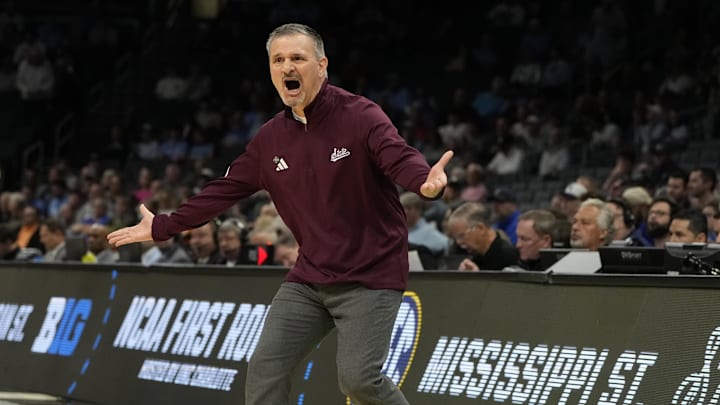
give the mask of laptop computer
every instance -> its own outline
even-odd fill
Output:
[[[665,263],[665,249],[660,247],[619,246],[603,246],[598,249],[602,266],[601,273],[627,274],[666,274]]]
[[[408,252],[409,270],[412,271],[423,271],[425,270],[419,254],[417,250],[409,250]]]

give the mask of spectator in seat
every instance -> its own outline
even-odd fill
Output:
[[[461,205],[451,213],[448,222],[448,231],[455,243],[465,250],[471,253],[474,257],[464,259],[460,264],[458,270],[465,271],[498,270],[515,265],[519,258],[518,250],[509,242],[501,237],[499,232],[492,228],[490,211],[484,204],[468,202]]]
[[[641,222],[647,218],[650,205],[653,203],[653,198],[645,187],[639,186],[632,186],[626,188],[621,195],[621,200],[625,202],[635,219],[636,226],[638,226]]]
[[[585,186],[577,182],[571,182],[564,189],[557,200],[557,209],[569,218],[572,218],[578,210],[581,203],[588,195],[588,191]]]
[[[688,197],[688,174],[683,170],[678,170],[669,174],[667,180],[664,192],[669,199],[673,200],[679,209],[685,209],[690,208],[690,201]]]
[[[45,251],[42,262],[60,262],[64,261],[66,255],[65,242],[65,228],[61,221],[53,219],[49,219],[44,221],[40,228],[40,239]]]
[[[460,193],[460,198],[464,201],[481,202],[485,202],[487,197],[487,188],[485,181],[484,171],[481,165],[477,163],[469,163],[466,168],[465,179],[465,184]]]
[[[647,246],[664,247],[665,243],[669,238],[669,228],[673,217],[677,211],[676,205],[670,200],[666,198],[655,198],[650,205],[645,221],[640,225],[633,235],[643,242],[643,246]]]
[[[216,224],[212,221],[211,221],[202,226],[189,231],[190,239],[189,243],[194,264],[221,264],[222,258],[219,251],[215,234]]]
[[[710,167],[695,167],[690,171],[688,181],[688,193],[690,197],[691,208],[703,209],[702,208],[705,204],[716,198],[714,193],[717,182],[717,174],[716,170]]]
[[[613,214],[607,206],[605,202],[596,198],[590,198],[582,202],[577,212],[573,217],[572,224],[570,243],[573,248],[586,249],[592,251],[597,251],[599,247],[607,245],[612,241],[614,233]]]
[[[556,128],[548,133],[547,142],[540,155],[540,160],[538,166],[538,175],[542,178],[559,178],[568,168],[570,164],[570,151],[567,144],[564,140],[560,129]]]
[[[155,264],[189,264],[194,262],[185,248],[178,242],[178,236],[174,236],[164,241],[158,241],[154,242],[154,245],[144,252],[141,260],[143,265],[149,266]]]
[[[615,230],[612,241],[625,241],[626,244],[632,246],[642,246],[642,242],[632,235],[635,229],[635,218],[627,203],[620,198],[611,198],[606,201],[606,203],[613,215],[613,222]]]
[[[91,200],[92,211],[90,215],[82,220],[82,224],[89,225],[96,224],[109,225],[111,221],[111,216],[110,218],[109,211],[108,202],[102,197],[96,197]]]
[[[499,175],[509,175],[517,173],[521,170],[523,162],[525,158],[525,151],[521,145],[516,141],[512,135],[507,134],[502,136],[498,139],[497,148],[486,168],[489,172]]]
[[[42,251],[43,247],[40,241],[40,219],[38,211],[35,207],[27,205],[23,208],[22,215],[22,224],[18,230],[16,236],[16,243],[18,248],[35,248]]]
[[[109,230],[108,226],[99,223],[95,223],[90,225],[86,232],[88,252],[81,259],[83,263],[114,263],[118,261],[119,257],[117,250],[113,249],[108,242],[107,237]]]
[[[278,238],[275,243],[275,249],[273,262],[274,264],[284,266],[289,268],[293,267],[298,259],[299,253],[299,246],[296,239],[290,232],[283,232]]]
[[[163,241],[148,242],[153,245],[142,254],[142,265],[149,266],[153,264],[172,263],[194,263],[188,251],[180,242],[181,234],[180,234]],[[167,211],[159,211],[163,212],[167,213]]]
[[[491,200],[493,203],[494,212],[496,217],[496,221],[493,225],[494,228],[505,233],[512,244],[517,242],[516,230],[519,217],[521,213],[518,207],[518,202],[515,193],[510,189],[506,187],[499,187],[494,190]]]
[[[693,243],[708,243],[708,226],[706,216],[700,210],[694,209],[687,209],[679,211],[675,214],[670,224],[669,231],[669,237],[668,242]]]
[[[408,242],[415,245],[425,246],[435,255],[442,255],[447,254],[449,245],[449,240],[447,236],[438,230],[437,225],[427,222],[423,216],[425,209],[425,201],[421,199],[418,195],[412,192],[405,192],[400,195],[400,201],[405,211],[408,227]]]
[[[245,226],[240,220],[233,218],[229,218],[222,222],[218,228],[217,235],[218,246],[221,258],[220,263],[230,267],[237,265],[252,264],[250,263],[244,263],[241,257],[241,253],[243,237]]]
[[[540,265],[540,249],[553,248],[553,234],[557,226],[556,216],[550,211],[543,209],[534,209],[522,213],[519,217],[516,230],[517,238],[515,245],[519,254],[518,266],[527,270],[538,271],[544,270]]]

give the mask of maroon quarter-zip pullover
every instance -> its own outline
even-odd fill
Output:
[[[171,215],[155,215],[152,230],[154,240],[164,240],[184,230],[196,227],[220,215],[237,202],[261,189],[268,191],[280,215],[297,239],[300,247],[298,260],[285,279],[289,281],[324,285],[356,282],[370,288],[405,289],[408,275],[408,237],[404,210],[399,202],[396,184],[408,190],[418,193],[429,172],[429,166],[424,156],[405,142],[387,116],[378,105],[365,98],[331,85],[326,80],[315,100],[305,110],[307,125],[295,119],[289,107],[271,119],[260,129],[243,154],[233,161],[224,177],[210,181],[199,194],[191,198]]]

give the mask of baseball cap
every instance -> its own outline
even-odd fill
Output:
[[[572,182],[567,185],[564,190],[562,194],[564,197],[572,199],[581,199],[587,195],[588,191],[586,187],[580,183],[576,182]]]
[[[510,188],[504,187],[497,187],[490,198],[490,201],[497,202],[518,202],[515,193]]]

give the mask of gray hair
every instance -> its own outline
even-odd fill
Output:
[[[598,208],[599,212],[596,219],[598,227],[607,230],[604,243],[607,245],[612,241],[615,232],[614,221],[614,215],[604,200],[596,198],[589,198],[581,203],[580,208],[587,206],[592,206]]]
[[[484,204],[475,202],[465,202],[453,211],[448,219],[450,221],[462,220],[470,226],[473,226],[481,223],[487,226],[491,226],[491,214],[489,209]]]
[[[399,198],[402,205],[407,208],[415,208],[422,212],[425,210],[425,201],[421,199],[418,195],[413,192],[408,191],[401,194]]]
[[[241,220],[234,218],[228,218],[220,224],[217,230],[218,234],[222,232],[233,231],[238,237],[238,238],[242,239],[242,235],[245,228],[245,224]]]
[[[550,235],[551,239],[555,241],[555,233],[557,220],[555,215],[547,209],[533,209],[522,213],[517,220],[529,220],[533,221],[533,230],[540,236]]]
[[[296,35],[304,35],[309,37],[313,40],[315,47],[315,52],[318,59],[326,57],[323,40],[320,34],[314,29],[306,25],[297,23],[287,23],[276,28],[270,33],[266,43],[266,50],[269,56],[271,43],[278,37]]]

